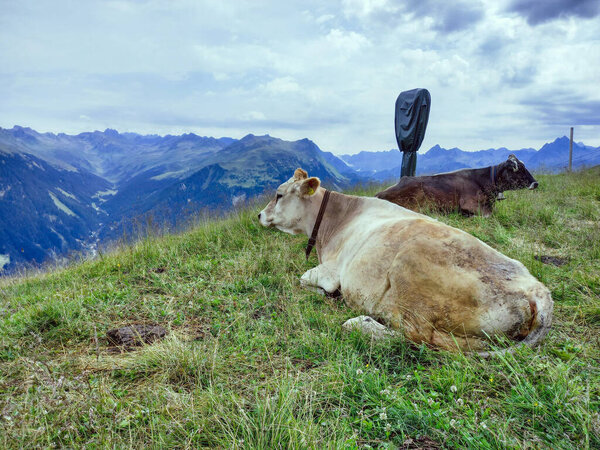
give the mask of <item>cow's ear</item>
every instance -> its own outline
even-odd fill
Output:
[[[312,177],[303,181],[300,187],[299,192],[301,196],[310,196],[314,195],[320,185],[320,178]]]
[[[294,180],[298,180],[296,181],[307,179],[308,177],[308,173],[302,169],[301,168],[297,168],[294,174]]]

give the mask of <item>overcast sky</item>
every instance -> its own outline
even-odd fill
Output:
[[[75,133],[103,128],[158,134],[193,132],[201,135],[241,137],[248,133],[265,134],[292,140],[308,137],[324,150],[340,153],[396,148],[393,120],[395,100],[399,92],[421,86],[431,91],[432,107],[423,151],[436,144],[470,150],[504,146],[509,148],[536,147],[568,133],[570,125],[575,127],[575,140],[600,147],[600,0],[463,0],[364,0],[320,1],[304,0],[126,1],[0,0],[0,127],[18,124],[42,131]]]

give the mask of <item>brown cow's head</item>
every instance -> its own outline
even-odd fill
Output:
[[[496,183],[501,190],[513,190],[526,188],[533,189],[537,188],[538,183],[520,160],[517,159],[515,155],[511,154],[505,162],[498,165]]]

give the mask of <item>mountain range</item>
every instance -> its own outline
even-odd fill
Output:
[[[417,175],[431,174],[469,168],[484,167],[494,165],[506,160],[510,154],[515,154],[531,171],[540,172],[559,172],[568,168],[569,148],[570,139],[564,136],[544,145],[538,150],[531,148],[511,150],[505,148],[491,149],[469,152],[456,148],[446,149],[436,145],[423,154],[419,153],[417,160]],[[363,176],[379,181],[386,181],[395,179],[399,176],[402,156],[399,150],[393,149],[388,151],[371,152],[365,151],[352,155],[340,155],[343,161]],[[600,164],[600,147],[596,148],[588,146],[582,143],[574,143],[572,165],[574,169]]]
[[[308,138],[292,142],[269,136],[246,135],[243,139],[204,137],[190,133],[177,136],[140,135],[135,133],[120,133],[111,129],[73,135],[36,132],[29,128],[16,126],[11,129],[0,128],[0,273],[10,273],[24,265],[37,265],[52,260],[68,259],[72,255],[94,253],[99,245],[142,232],[151,223],[172,229],[203,210],[212,215],[223,213],[251,198],[271,190],[289,177],[298,166],[322,180],[323,185],[331,189],[342,190],[361,182],[396,180],[400,171],[400,151],[366,152],[338,157],[322,150]],[[503,148],[471,152],[435,146],[418,158],[418,173],[430,173],[497,164],[513,152],[533,170],[562,171],[568,159],[568,139],[564,137],[543,146],[539,151],[533,149],[509,150]],[[600,164],[600,149],[578,144],[574,145],[574,167]]]
[[[272,189],[290,176],[297,167],[303,167],[322,180],[325,186],[339,190],[349,187],[360,180],[353,170],[331,153],[323,152],[309,139],[290,142],[268,136],[248,135],[241,139],[203,137],[192,134],[160,136],[118,132],[110,129],[75,135],[39,133],[29,128],[16,126],[11,129],[0,129],[0,269],[7,273],[24,264],[37,264],[66,257],[74,253],[93,252],[98,244],[133,235],[143,230],[151,222],[163,228],[176,226],[200,211],[216,214],[226,211],[250,198]]]

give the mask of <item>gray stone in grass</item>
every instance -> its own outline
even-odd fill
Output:
[[[348,320],[341,326],[346,330],[350,331],[357,329],[366,334],[370,335],[375,339],[379,339],[394,336],[396,333],[378,322],[369,316],[362,315]]]

